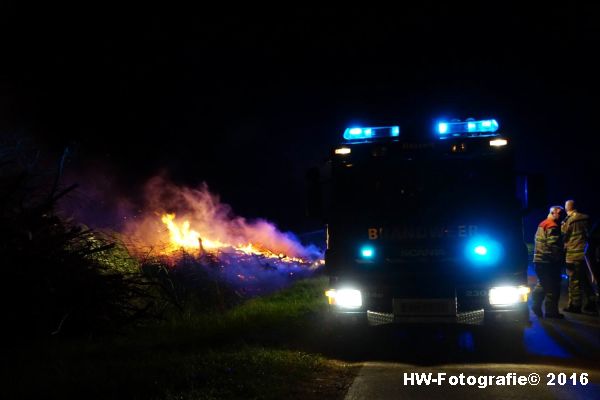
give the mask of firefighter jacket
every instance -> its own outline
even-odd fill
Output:
[[[538,227],[535,236],[535,242],[534,255],[533,259],[534,263],[562,263],[564,260],[564,254],[561,230],[557,223],[553,220],[549,218],[541,222]]]
[[[582,214],[575,211],[567,217],[562,226],[562,230],[566,255],[566,263],[576,263],[584,261],[584,256],[590,232],[590,220],[588,215]]]

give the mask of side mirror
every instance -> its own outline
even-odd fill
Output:
[[[320,171],[318,167],[311,167],[306,174],[306,183],[307,187],[306,198],[306,213],[309,218],[322,219],[324,215],[322,186],[320,176]]]
[[[537,209],[544,209],[548,207],[547,194],[547,189],[545,176],[542,174],[528,174],[519,177],[519,196],[524,210],[528,212]]]

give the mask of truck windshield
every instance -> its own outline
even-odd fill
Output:
[[[362,210],[360,214],[372,217],[396,216],[409,212],[426,212],[433,216],[468,210],[470,215],[476,211],[485,213],[506,210],[516,205],[514,180],[512,171],[497,161],[460,159],[430,160],[402,160],[391,163],[369,162],[339,169],[334,180],[334,213],[345,213],[352,211],[355,216],[358,210]]]

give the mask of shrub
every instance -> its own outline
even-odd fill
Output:
[[[31,151],[19,140],[0,142],[0,271],[3,277],[0,282],[4,308],[5,333],[23,337],[68,333],[91,333],[119,327],[148,315],[154,300],[148,290],[151,283],[142,278],[134,263],[120,247],[103,235],[63,219],[56,212],[58,201],[76,187],[60,188],[59,181],[64,155],[57,170],[41,167],[36,153]]]

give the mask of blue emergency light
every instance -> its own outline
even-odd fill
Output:
[[[360,255],[365,259],[372,259],[375,255],[375,251],[373,247],[371,246],[363,246],[360,250]]]
[[[476,266],[491,266],[497,264],[502,258],[504,253],[503,246],[497,241],[491,238],[484,236],[479,236],[473,238],[467,242],[464,251],[465,256],[469,262]]]
[[[348,141],[361,140],[368,140],[384,138],[391,138],[398,137],[400,133],[400,126],[388,126],[386,127],[357,127],[347,128],[343,134],[343,138]]]
[[[440,138],[455,137],[457,136],[462,137],[489,136],[496,136],[496,132],[499,128],[498,122],[494,119],[489,119],[485,120],[472,120],[453,122],[439,122],[437,125],[437,132]]]

